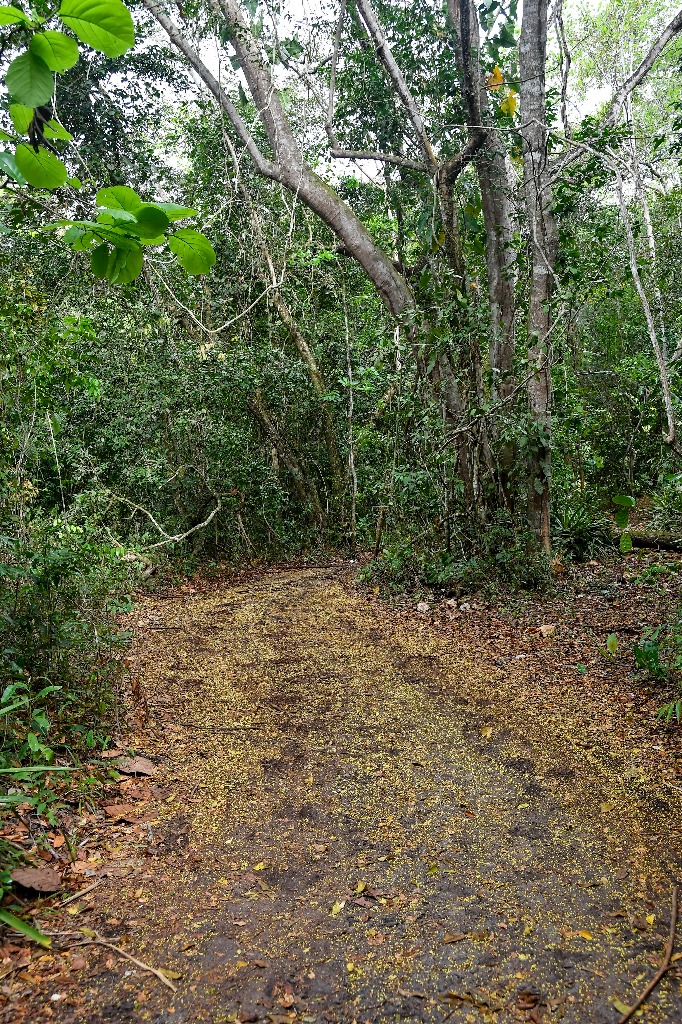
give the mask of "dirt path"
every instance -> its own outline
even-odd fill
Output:
[[[164,788],[134,858],[104,888],[103,932],[147,962],[181,974],[174,997],[154,979],[111,957],[85,979],[85,1005],[54,1010],[54,1020],[189,1022],[257,1021],[352,1022],[559,1020],[592,1024],[620,1019],[612,999],[632,1003],[659,961],[667,930],[674,857],[667,863],[665,842],[652,854],[651,821],[619,777],[566,740],[560,717],[535,721],[513,704],[516,681],[488,665],[482,651],[461,652],[438,630],[391,618],[345,587],[336,569],[275,572],[244,583],[148,603],[141,616],[144,638],[137,667],[148,698],[151,730],[137,745],[159,763]],[[674,972],[663,981],[644,1014],[648,1022],[682,1020],[682,988]]]

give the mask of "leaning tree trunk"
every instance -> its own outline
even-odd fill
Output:
[[[260,425],[265,435],[272,445],[290,475],[297,496],[306,509],[310,522],[318,529],[323,529],[325,518],[316,486],[307,474],[298,454],[287,440],[280,432],[273,421],[262,394],[258,388],[255,393],[247,398],[247,406]]]
[[[557,229],[552,211],[548,169],[545,81],[548,0],[524,0],[519,53],[520,95],[523,147],[524,192],[530,243],[529,249],[530,281],[528,323],[528,401],[532,432],[531,451],[528,461],[528,524],[539,545],[550,552],[551,420],[552,391],[551,376],[551,305],[557,244]]]

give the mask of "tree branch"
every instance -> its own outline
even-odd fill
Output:
[[[682,30],[682,10],[680,10],[664,29],[638,66],[621,86],[613,98],[609,111],[603,123],[602,127],[612,127],[616,124],[623,106],[627,98],[646,76],[670,40]]]
[[[329,151],[332,157],[340,159],[363,160],[374,160],[378,162],[388,163],[413,169],[425,172],[429,171],[427,165],[421,162],[412,160],[405,157],[383,153],[379,151],[363,151],[347,150],[341,149],[335,146]]]
[[[369,0],[356,0],[356,6],[376,48],[377,54],[385,69],[407,113],[414,130],[426,164],[435,172],[438,168],[438,163],[427,135],[421,113],[401,71],[396,62],[389,45]]]
[[[274,180],[280,180],[280,170],[278,166],[266,158],[261,152],[236,108],[213,75],[179,29],[163,11],[156,0],[142,0],[143,4],[165,31],[173,44],[186,58],[193,69],[226,113],[240,140],[245,147],[259,172],[265,176]]]

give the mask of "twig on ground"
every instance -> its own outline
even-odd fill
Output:
[[[676,965],[671,963],[677,924],[679,887],[675,885],[673,889],[669,938],[666,947],[663,961],[656,975],[648,985],[635,1003],[620,1019],[619,1024],[626,1024],[643,1004],[668,970]]]
[[[170,979],[165,976],[163,972],[134,957],[121,948],[112,943],[97,937],[74,944],[76,946],[99,945],[110,949],[124,958],[130,961],[143,970],[153,974],[174,993],[177,991],[177,986],[174,985]]]
[[[103,883],[104,879],[99,879],[84,889],[72,895],[57,905],[60,908],[65,906],[77,900],[90,892]]]

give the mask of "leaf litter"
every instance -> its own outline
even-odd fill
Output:
[[[100,888],[72,904],[92,926],[75,931],[59,919],[58,899],[37,916],[52,938],[49,963],[19,944],[5,959],[30,966],[7,977],[3,997],[12,1020],[94,1021],[115,1019],[132,998],[141,1020],[178,1012],[195,1021],[305,1020],[326,1021],[443,1020],[479,1020],[610,1020],[618,1003],[631,1006],[662,945],[654,922],[662,918],[680,849],[663,832],[655,811],[624,780],[622,766],[573,741],[573,704],[564,719],[536,697],[552,667],[543,650],[543,669],[520,662],[500,673],[499,654],[530,642],[518,636],[495,642],[501,631],[484,609],[462,624],[432,601],[429,620],[352,589],[339,565],[327,569],[267,570],[233,581],[188,587],[144,600],[138,618],[152,612],[173,628],[172,637],[140,627],[135,670],[149,709],[148,721],[134,720],[117,757],[138,749],[155,771],[152,789],[132,795],[139,771],[109,788],[124,798],[79,819],[86,843],[70,866],[87,863]],[[91,942],[81,958],[73,947],[90,933],[178,985],[172,1003],[142,966],[122,973],[107,947]],[[647,1020],[672,1022],[682,1013],[678,983],[666,978],[647,1006]],[[535,630],[536,644],[556,644],[562,637],[561,616],[542,607],[536,622],[557,624],[555,634]],[[680,811],[674,794],[666,793],[672,817]],[[258,727],[242,732],[225,729],[245,721]],[[129,804],[129,823],[118,812]]]

